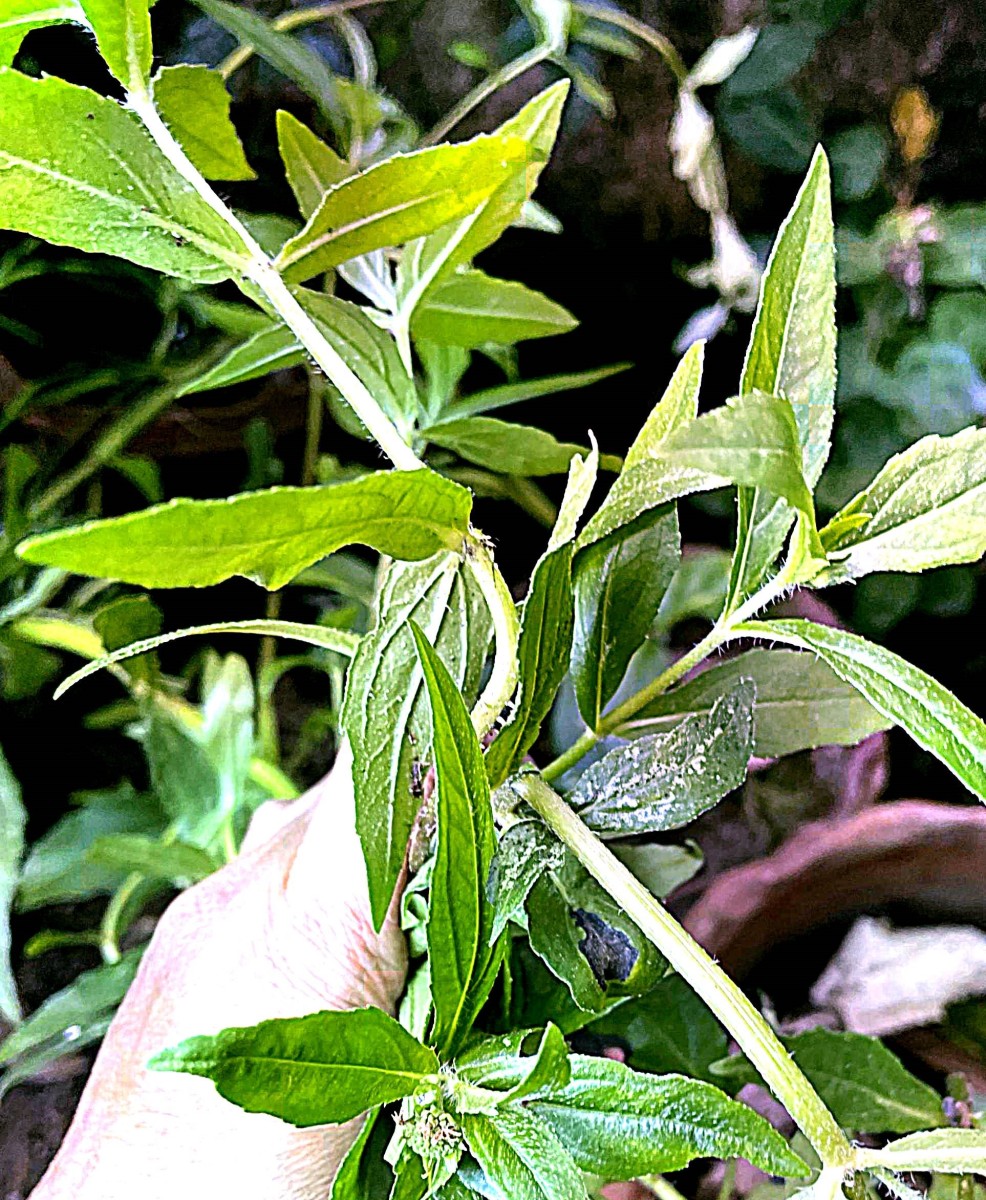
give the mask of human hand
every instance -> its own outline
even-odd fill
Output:
[[[239,859],[177,898],[162,917],[133,984],[105,1040],[66,1141],[30,1200],[211,1200],[228,1195],[241,1200],[325,1200],[334,1175],[361,1122],[299,1131],[271,1116],[245,1113],[220,1098],[209,1081],[187,1075],[147,1071],[151,1055],[190,1036],[323,1010],[374,1005],[392,1013],[405,981],[406,948],[392,911],[380,935],[372,931],[364,863],[355,828],[351,754],[344,745],[331,773],[297,802],[266,805],[255,816]]]

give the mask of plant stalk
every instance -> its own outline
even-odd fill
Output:
[[[209,207],[226,222],[242,242],[246,257],[240,265],[246,278],[258,287],[281,318],[348,403],[395,467],[401,470],[421,469],[424,465],[402,437],[365,386],[335,349],[329,344],[260,246],[236,215],[226,206],[191,162],[158,113],[147,92],[131,91],[128,96],[129,104],[167,159]]]
[[[657,52],[674,75],[679,85],[683,84],[688,74],[688,70],[676,48],[667,37],[643,22],[615,7],[609,7],[593,3],[577,3],[574,8],[582,15],[620,28],[641,40]]]
[[[513,695],[517,682],[517,652],[519,637],[519,622],[514,602],[485,542],[475,532],[470,532],[465,543],[466,561],[483,595],[492,617],[495,640],[495,654],[490,678],[471,715],[474,727],[480,740],[491,730],[498,717]]]
[[[704,1001],[732,1035],[813,1146],[825,1167],[842,1170],[852,1162],[852,1149],[842,1130],[763,1017],[742,991],[606,846],[589,830],[569,806],[540,776],[531,771],[516,778],[510,785],[536,811]]]
[[[528,52],[505,64],[483,80],[455,105],[449,112],[419,143],[422,148],[434,145],[441,141],[470,113],[498,90],[549,58],[554,50],[550,45],[540,44]]]

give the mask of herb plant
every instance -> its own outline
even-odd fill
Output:
[[[207,180],[250,177],[220,75],[201,65],[153,71],[148,0],[76,0],[54,10],[11,0],[0,5],[0,50],[10,65],[25,30],[56,18],[86,25],[126,99],[121,103],[65,81],[0,66],[0,223],[61,245],[119,256],[200,289],[235,284],[251,334],[185,386],[207,389],[305,361],[324,374],[338,419],[373,439],[393,466],[326,484],[264,488],[221,501],[180,499],[125,516],[33,534],[16,551],[24,563],[148,588],[203,587],[242,575],[274,592],[334,552],[357,543],[385,556],[374,627],[367,632],[265,619],[148,636],[97,659],[61,686],[150,652],[179,635],[230,630],[296,638],[349,661],[340,723],[353,751],[358,824],[376,924],[386,916],[424,803],[434,825],[402,899],[416,960],[399,1020],[373,1008],[276,1021],[162,1048],[150,1067],[207,1075],[229,1101],[306,1127],[370,1114],[337,1177],[333,1197],[585,1197],[598,1182],[679,1170],[697,1157],[744,1157],[772,1174],[808,1181],[819,1200],[835,1197],[855,1172],[909,1198],[901,1173],[986,1173],[986,1140],[978,1130],[946,1128],[937,1096],[875,1040],[821,1031],[784,1041],[660,902],[690,868],[673,845],[656,851],[645,876],[626,839],[682,827],[742,783],[751,755],[777,756],[899,725],[986,800],[986,725],[929,676],[863,637],[808,621],[770,618],[769,606],[793,590],[977,560],[986,550],[986,430],[926,437],[896,457],[821,530],[812,497],[830,450],[835,395],[835,261],[827,158],[817,151],[764,274],[749,351],[735,396],[699,416],[704,345],[691,346],[624,460],[558,441],[541,431],[485,414],[534,393],[520,384],[461,399],[457,389],[472,351],[566,330],[574,319],[546,296],[485,274],[473,261],[512,224],[551,225],[530,198],[557,133],[568,83],[551,85],[495,131],[460,143],[413,137],[379,110],[370,125],[358,86],[325,74],[284,32],[221,0],[198,0],[208,15],[319,97],[335,148],[286,113],[277,114],[279,146],[302,221],[272,252]],[[738,529],[722,607],[710,631],[690,651],[613,701],[681,571],[677,500],[724,487],[738,491]],[[516,488],[542,474],[567,473],[567,488],[523,603],[516,607],[487,540],[471,521],[472,493],[452,476],[463,462]],[[666,1028],[668,1052],[631,1048],[631,1064],[569,1052],[566,1036],[584,1027],[610,1035],[637,1013]],[[529,755],[568,673],[585,729],[554,761],[537,766]],[[810,1164],[764,1120],[730,1095],[749,1079],[764,1081],[798,1124]],[[553,0],[528,7],[539,41],[531,61],[563,60],[573,11]],[[177,828],[167,838],[168,879],[210,870],[207,851]],[[723,646],[765,642],[694,675]],[[885,1146],[856,1145],[854,1134],[904,1134]],[[4,813],[16,811],[16,786],[0,777]],[[368,302],[356,304],[332,294],[338,278]],[[209,836],[236,843],[229,812]],[[617,472],[601,501],[594,500],[601,468]],[[423,768],[435,768],[434,796],[422,801]],[[400,1105],[394,1134],[381,1113]]]

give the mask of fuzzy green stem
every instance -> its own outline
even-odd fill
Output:
[[[271,22],[272,27],[279,32],[289,32],[296,28],[334,18],[349,12],[376,4],[392,2],[389,0],[336,0],[336,2],[318,5],[281,14]],[[224,78],[228,78],[245,64],[256,52],[252,45],[241,45],[228,56],[220,65],[218,69]]]
[[[420,142],[421,147],[432,146],[443,140],[466,116],[498,90],[549,58],[553,51],[551,45],[541,44],[496,70],[469,92]]]
[[[722,1022],[812,1144],[825,1166],[841,1170],[852,1162],[852,1148],[838,1124],[765,1020],[738,986],[725,973],[636,878],[584,824],[567,803],[534,772],[519,775],[511,785],[554,831],[598,882],[622,908]]]
[[[424,465],[402,437],[365,386],[335,349],[329,344],[260,246],[236,215],[226,206],[191,162],[160,116],[147,92],[130,91],[128,99],[131,108],[141,120],[159,148],[179,174],[192,186],[200,197],[236,234],[244,247],[245,259],[237,264],[246,278],[260,289],[277,313],[348,403],[395,467],[402,470],[420,469]]]
[[[475,532],[469,532],[465,545],[466,561],[474,576],[489,609],[494,627],[495,649],[493,666],[488,683],[472,712],[472,722],[480,739],[492,728],[500,713],[513,695],[517,682],[517,650],[519,638],[519,622],[515,605],[504,580],[483,540]]]
[[[657,52],[675,76],[680,86],[687,79],[688,71],[678,51],[667,37],[643,22],[615,7],[611,8],[591,3],[577,3],[574,8],[582,15],[620,28],[641,40]]]

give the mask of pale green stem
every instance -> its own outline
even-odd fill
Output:
[[[616,732],[650,703],[666,692],[690,670],[726,642],[735,637],[735,628],[772,603],[789,588],[789,584],[783,571],[733,613],[721,618],[707,635],[689,651],[632,696],[603,716],[595,728],[586,730],[572,745],[543,769],[542,776],[550,782],[560,777],[573,766],[604,737]]]
[[[293,29],[331,19],[341,14],[376,4],[393,2],[390,0],[336,0],[336,2],[295,10],[282,14],[271,22],[272,27],[279,32],[289,32]],[[232,52],[220,65],[218,69],[224,78],[228,78],[245,64],[256,52],[252,45],[242,45]]]
[[[474,532],[470,532],[465,543],[466,561],[474,576],[490,611],[494,628],[495,644],[494,662],[488,683],[472,712],[472,722],[480,739],[490,730],[513,694],[517,683],[517,650],[519,638],[519,621],[514,603],[502,575],[496,566],[487,545]]]
[[[567,803],[534,772],[518,776],[510,785],[542,818],[718,1017],[812,1144],[825,1166],[841,1170],[852,1162],[852,1148],[837,1123],[767,1022],[738,987],[639,881],[584,824]]]
[[[432,146],[441,141],[471,112],[497,91],[550,57],[554,49],[549,45],[541,44],[496,70],[469,92],[420,142],[421,147]]]
[[[575,8],[580,14],[623,29],[648,45],[661,56],[680,84],[687,78],[688,71],[678,51],[667,37],[643,22],[615,7],[610,8],[591,3],[576,3]]]
[[[365,386],[335,349],[328,343],[273,264],[240,220],[220,199],[189,159],[161,118],[146,92],[131,91],[128,98],[130,105],[170,163],[213,211],[223,219],[241,241],[246,257],[238,265],[246,278],[259,287],[277,313],[348,403],[384,452],[399,470],[422,469],[423,464],[403,439]]]

